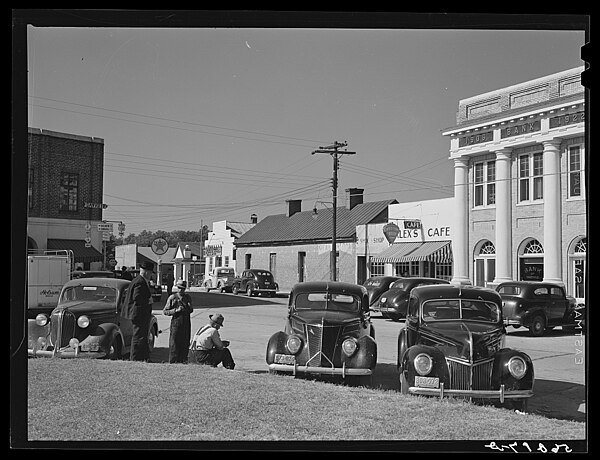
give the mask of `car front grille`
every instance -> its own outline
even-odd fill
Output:
[[[450,377],[450,389],[463,390],[487,390],[491,389],[491,383],[493,363],[493,359],[471,364],[447,359]]]
[[[334,367],[334,362],[335,350],[339,335],[341,330],[341,326],[326,326],[322,325],[306,325],[306,334],[308,345],[308,358],[307,365],[318,367]]]
[[[69,345],[69,341],[75,334],[76,320],[74,314],[67,310],[62,310],[51,314],[51,342],[59,349]]]

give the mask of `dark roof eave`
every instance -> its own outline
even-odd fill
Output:
[[[302,245],[317,244],[331,244],[332,240],[330,236],[330,238],[317,239],[309,240],[294,240],[272,241],[249,242],[245,243],[235,243],[236,248],[249,247],[276,246]],[[356,242],[356,236],[355,234],[349,237],[337,237],[336,239],[337,243],[341,243]]]

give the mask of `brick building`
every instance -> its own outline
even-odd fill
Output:
[[[267,269],[272,272],[281,290],[289,290],[296,282],[323,280],[330,280],[330,261],[332,246],[332,209],[326,208],[319,210],[316,215],[313,210],[303,212],[301,200],[288,200],[288,213],[268,216],[262,220],[236,240],[236,273],[251,268]],[[337,207],[336,243],[337,255],[337,280],[361,284],[368,276],[368,265],[365,257],[357,255],[357,227],[371,224],[388,223],[388,206],[398,201],[390,200],[363,203],[363,189],[346,189],[349,196],[346,206]]]
[[[582,299],[585,294],[587,233],[585,168],[586,162],[585,127],[586,113],[584,88],[580,82],[584,67],[579,67],[458,101],[457,125],[442,132],[450,141],[450,158],[454,161],[455,181],[455,222],[452,242],[454,282],[481,285],[493,285],[506,280],[535,280],[562,283],[571,295]]]
[[[98,225],[102,220],[104,149],[103,139],[33,128],[29,128],[28,133],[28,218],[27,223],[28,249],[69,249],[74,252],[75,264],[87,269],[100,267],[103,261],[102,248],[102,235],[98,230]]]

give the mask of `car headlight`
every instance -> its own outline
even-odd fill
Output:
[[[80,328],[84,329],[88,327],[90,323],[90,319],[87,316],[83,315],[77,319],[77,323]]]
[[[358,345],[355,339],[351,338],[346,338],[342,343],[342,350],[346,356],[350,357],[351,356],[355,353],[358,347]]]
[[[36,316],[35,321],[36,325],[40,326],[44,326],[49,323],[49,319],[47,315],[41,313]]]
[[[287,338],[286,347],[292,354],[297,354],[300,349],[302,345],[302,340],[297,336],[293,335]]]
[[[424,376],[428,375],[431,371],[433,366],[433,361],[430,355],[424,353],[420,353],[415,357],[413,362],[415,369],[420,375]]]
[[[527,365],[523,358],[517,356],[513,356],[515,357],[510,358],[507,364],[508,369],[510,373],[513,377],[517,379],[521,379],[525,374],[527,370]]]

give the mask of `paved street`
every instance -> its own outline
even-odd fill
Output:
[[[529,403],[529,411],[550,417],[583,421],[585,416],[585,337],[577,331],[566,333],[559,328],[540,338],[530,337],[525,329],[516,329],[508,327],[505,346],[518,349],[530,355],[534,363],[536,379],[534,389],[534,394]],[[274,298],[252,297],[223,293],[207,293],[197,288],[192,288],[194,311],[192,318],[192,333],[205,324],[209,315],[218,312],[224,315],[225,321],[221,333],[222,338],[231,341],[230,348],[236,362],[236,369],[258,373],[267,373],[265,355],[267,342],[272,334],[282,329],[287,311],[288,298],[284,295]],[[397,335],[404,323],[384,319],[378,314],[373,314],[372,320],[375,327],[378,346],[378,362],[372,384],[379,389],[399,389],[396,362]],[[167,295],[163,295],[163,303],[156,305],[154,312],[159,322],[159,328],[163,331],[157,338],[152,358],[156,361],[168,361],[168,347],[170,318],[162,315],[161,310]]]

